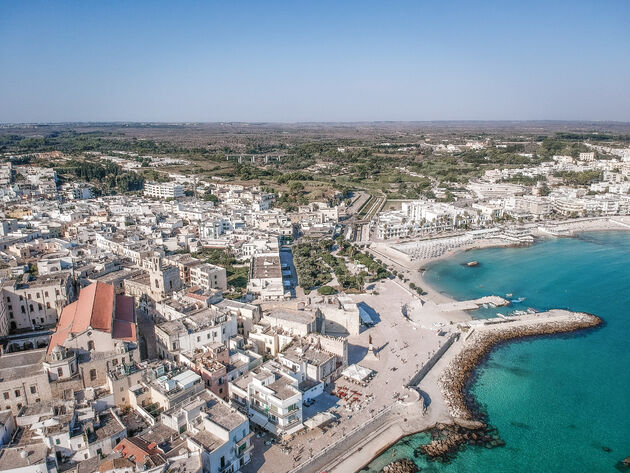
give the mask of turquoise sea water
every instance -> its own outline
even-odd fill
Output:
[[[431,463],[423,459],[414,459],[424,472],[510,473],[523,472],[615,472],[618,461],[630,456],[630,232],[598,232],[581,234],[579,238],[547,240],[526,248],[485,249],[461,254],[435,264],[426,273],[429,283],[456,299],[466,299],[492,294],[527,298],[521,305],[538,309],[563,308],[597,314],[606,321],[603,327],[584,333],[527,339],[503,345],[493,351],[486,362],[479,369],[472,391],[489,415],[489,422],[498,428],[500,436],[506,441],[506,447],[491,449],[467,446],[448,464]],[[405,438],[370,464],[367,471],[378,471],[394,458],[413,458],[413,448],[428,441],[426,433]],[[460,264],[473,259],[480,262],[479,267],[469,268]],[[487,316],[500,310],[482,310],[479,316]]]

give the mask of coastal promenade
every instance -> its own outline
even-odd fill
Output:
[[[336,400],[327,410],[337,418],[335,424],[325,428],[298,433],[284,444],[292,446],[290,452],[284,451],[281,445],[261,446],[262,457],[243,468],[244,473],[251,471],[305,473],[359,471],[376,456],[403,437],[417,432],[429,430],[437,425],[458,426],[463,422],[476,419],[475,413],[469,410],[464,385],[474,369],[497,343],[523,337],[564,332],[594,326],[599,323],[598,317],[558,310],[493,320],[486,322],[475,321],[463,310],[464,306],[437,291],[423,280],[421,270],[426,261],[405,261],[400,252],[389,252],[381,246],[373,247],[369,251],[404,276],[407,282],[397,279],[377,282],[365,293],[351,296],[355,302],[367,304],[376,314],[375,325],[359,334],[348,338],[350,363],[357,363],[375,371],[376,377],[365,387],[357,388],[365,401],[360,409],[352,409]],[[411,281],[426,292],[421,296],[408,288]],[[332,400],[335,389],[345,383],[340,378],[327,396]],[[475,246],[494,246],[494,242],[476,242]],[[374,352],[368,352],[369,336],[373,339]],[[458,436],[453,445],[466,440],[465,436]]]

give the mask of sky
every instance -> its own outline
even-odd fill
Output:
[[[481,120],[573,120],[630,121],[630,0],[558,1],[552,0],[452,1],[445,0],[277,1],[95,0],[57,1],[0,0],[0,122],[144,121],[167,122],[205,122],[232,121],[255,122]]]

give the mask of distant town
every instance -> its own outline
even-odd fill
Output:
[[[436,259],[478,247],[527,245],[541,238],[569,237],[582,230],[630,229],[630,130],[619,124],[361,124],[347,125],[149,124],[3,125],[0,129],[0,472],[40,473],[57,472],[205,472],[212,473],[357,471],[397,438],[457,419],[473,422],[453,388],[460,375],[453,370],[476,339],[501,330],[545,325],[546,331],[595,325],[586,315],[554,310],[540,315],[510,294],[488,294],[477,300],[455,301],[431,288],[422,273]],[[502,312],[485,322],[472,320],[467,311],[495,307]],[[437,444],[422,454],[439,457],[452,446]]]

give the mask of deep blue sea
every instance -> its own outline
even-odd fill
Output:
[[[496,248],[463,253],[437,263],[428,269],[426,276],[430,284],[456,299],[462,300],[491,294],[527,298],[519,306],[539,309],[562,308],[593,313],[605,319],[604,327],[576,335],[564,335],[521,340],[501,346],[493,351],[485,364],[480,367],[472,391],[489,415],[489,422],[497,427],[507,446],[499,448],[465,447],[448,465],[413,458],[413,447],[428,441],[426,433],[405,438],[371,463],[367,471],[378,471],[393,459],[404,457],[414,459],[423,472],[509,473],[566,472],[616,472],[619,461],[630,456],[630,232],[585,232],[577,238],[546,240],[525,248]],[[508,309],[484,309],[476,316],[485,317]],[[480,266],[470,268],[460,264],[472,260],[480,261]]]

